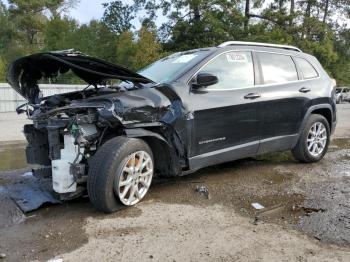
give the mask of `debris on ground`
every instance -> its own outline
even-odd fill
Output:
[[[196,190],[199,193],[207,199],[210,199],[209,191],[207,187],[203,185],[199,186],[201,185],[197,185]]]
[[[306,207],[302,207],[302,208],[306,214],[306,216],[308,216],[312,213],[323,212],[327,211],[325,209],[319,208]]]
[[[256,209],[258,210],[266,208],[264,206],[259,203],[252,203],[251,205]]]
[[[9,196],[24,213],[27,213],[37,209],[43,205],[47,203],[55,204],[59,204],[62,202],[56,198],[52,189],[52,181],[48,179],[42,179],[29,175],[25,175],[27,176],[22,176],[23,180],[17,183],[11,184],[4,186],[4,190],[5,194]]]
[[[33,176],[33,172],[26,172],[21,176],[24,177],[32,177]]]
[[[46,262],[63,262],[63,259],[51,259]]]
[[[250,222],[254,225],[258,225],[259,223],[263,223],[263,221],[257,216],[253,218],[255,219],[254,220]]]
[[[25,220],[25,216],[23,213],[16,204],[10,197],[6,195],[4,191],[5,191],[4,187],[0,187],[0,201],[1,205],[0,220],[0,228],[7,227],[12,226],[10,225],[18,224],[24,221]]]

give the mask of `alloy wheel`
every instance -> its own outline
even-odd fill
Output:
[[[153,175],[153,161],[151,157],[147,152],[143,151],[139,151],[129,155],[123,163],[124,163],[118,182],[115,186],[115,190],[120,200],[123,204],[128,206],[133,205],[139,202],[146,194],[151,184],[152,179]]]
[[[311,155],[315,157],[319,157],[324,151],[326,146],[328,137],[327,135],[327,131],[325,125],[321,122],[315,122],[311,127],[308,134],[307,139],[307,147],[308,151]]]

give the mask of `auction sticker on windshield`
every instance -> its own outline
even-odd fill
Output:
[[[226,54],[227,61],[232,63],[233,62],[238,62],[247,63],[248,61],[247,56],[245,54],[233,52],[234,53],[230,53]]]

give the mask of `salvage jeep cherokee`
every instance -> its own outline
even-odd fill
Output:
[[[326,153],[336,122],[335,91],[332,81],[316,59],[295,47],[290,46],[243,42],[226,42],[217,47],[199,49],[173,54],[150,65],[137,73],[120,66],[70,50],[35,54],[18,59],[10,65],[7,78],[10,85],[29,101],[17,109],[18,113],[25,112],[34,123],[23,127],[29,145],[26,150],[28,163],[42,165],[33,172],[38,175],[52,176],[53,188],[63,199],[81,195],[86,189],[92,203],[99,211],[112,212],[123,206],[134,205],[144,198],[151,184],[154,174],[169,176],[185,175],[207,166],[275,151],[291,150],[296,159],[306,163],[319,161]],[[42,97],[39,81],[56,77],[67,72],[72,73],[89,84],[84,90]]]

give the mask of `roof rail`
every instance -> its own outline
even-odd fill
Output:
[[[266,43],[254,42],[236,41],[228,41],[219,45],[218,47],[223,47],[237,45],[241,45],[260,46],[265,47],[280,48],[295,51],[299,52],[303,52],[298,48],[293,46],[285,45],[274,44]]]

